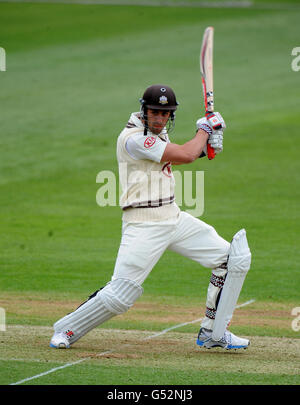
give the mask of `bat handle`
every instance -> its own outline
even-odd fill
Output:
[[[207,144],[207,155],[209,160],[210,160],[214,159],[216,155],[214,150],[208,142]]]
[[[207,156],[209,160],[211,160],[215,158],[216,154],[214,150],[208,142],[207,144]],[[206,117],[212,113],[212,111],[208,111],[206,108]]]

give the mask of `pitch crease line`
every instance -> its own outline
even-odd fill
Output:
[[[67,363],[64,365],[57,367],[51,369],[42,373],[21,380],[14,383],[9,384],[12,385],[18,385],[31,380],[39,378],[57,371],[83,362],[89,359],[91,357],[87,357],[70,363]],[[166,333],[171,330],[179,328],[186,325],[195,323],[199,322],[204,318],[199,318],[194,320],[187,322],[175,325],[169,328],[167,328],[160,332],[154,334],[142,339],[143,340],[149,340]],[[236,309],[243,307],[252,303],[256,300],[252,299],[244,303],[236,306]],[[98,355],[99,356],[111,353],[115,351],[117,349],[112,349],[107,351],[103,352]]]
[[[88,359],[86,358],[73,362],[69,363],[67,363],[62,366],[56,367],[52,369],[42,373],[36,375],[31,377],[26,378],[15,383],[11,383],[10,385],[18,385],[31,380],[47,375],[56,371],[62,369],[78,364]]]

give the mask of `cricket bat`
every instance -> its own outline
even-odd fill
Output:
[[[213,42],[214,28],[210,26],[206,28],[204,32],[200,54],[200,70],[202,78],[203,96],[204,97],[205,113],[206,117],[210,116],[210,114],[214,112],[214,104],[213,81]],[[214,159],[215,155],[216,155],[214,149],[207,143],[207,155],[209,160]]]

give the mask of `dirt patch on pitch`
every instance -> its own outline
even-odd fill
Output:
[[[287,303],[267,303],[255,302],[244,307],[236,309],[232,321],[232,325],[239,326],[262,327],[267,327],[282,330],[291,328],[291,322],[294,318],[291,314],[291,310],[295,305]],[[199,302],[199,306],[186,306],[162,305],[144,302],[135,304],[137,305],[124,315],[122,315],[123,319],[140,321],[144,322],[146,320],[150,322],[171,324],[170,323],[178,324],[191,322],[204,316],[205,308],[205,304]]]
[[[133,319],[143,321],[146,319],[153,322],[160,322],[169,323],[173,322],[178,323],[182,323],[203,317],[205,309],[205,307],[203,303],[198,306],[180,306],[161,304],[149,302],[137,302],[130,312],[124,315],[129,319]]]
[[[127,359],[140,359],[144,356],[138,354],[132,353],[120,353],[116,352],[104,353],[95,353],[83,352],[77,357],[83,358],[98,359],[102,358],[109,359],[120,359],[118,360]]]
[[[291,314],[291,309],[297,305],[286,303],[266,303],[256,302],[248,306],[239,309],[234,312],[233,321],[234,325],[243,326],[250,326],[265,328],[271,328],[281,330],[291,329],[291,323],[294,318]]]
[[[122,315],[123,320],[146,321],[168,323],[180,323],[202,317],[204,313],[205,308],[204,304],[196,306],[185,307],[148,302],[137,302],[127,313]],[[15,316],[36,318],[40,317],[47,318],[59,318],[70,312],[75,310],[83,302],[72,300],[61,301],[63,300],[56,301],[15,297],[9,296],[0,300],[0,306],[5,309],[7,313]]]
[[[0,307],[4,308],[7,314],[7,322],[13,319],[14,323],[24,323],[47,324],[49,319],[50,325],[57,319],[76,309],[83,302],[78,300],[72,300],[68,299],[64,300],[42,299],[37,297],[19,296],[6,293],[2,295],[0,302]],[[112,319],[113,323],[123,322],[148,323],[151,330],[151,323],[156,325],[161,325],[162,328],[187,322],[191,322],[204,316],[205,308],[205,303],[200,303],[197,305],[185,305],[163,304],[156,301],[138,301],[127,313]],[[255,302],[247,306],[236,310],[232,321],[232,325],[264,328],[268,327],[279,330],[284,330],[291,329],[291,324],[293,317],[290,310],[297,304],[285,303],[267,303]]]
[[[138,367],[157,368],[181,372],[198,371],[200,377],[203,370],[219,372],[250,373],[257,374],[300,375],[300,339],[260,337],[253,336],[249,337],[251,342],[249,349],[240,351],[229,351],[219,348],[207,350],[196,345],[196,335],[191,333],[169,332],[157,337],[148,331],[106,329],[96,328],[77,342],[68,350],[57,350],[49,348],[49,340],[52,334],[52,328],[47,327],[18,325],[8,326],[6,333],[1,333],[0,359],[15,362],[38,362],[49,363],[49,369],[61,364],[68,364],[82,360],[82,365],[91,363],[95,366],[112,365],[119,367]]]
[[[115,355],[111,353],[102,355],[103,361],[120,365],[140,365],[142,359],[148,367],[163,367],[181,370],[193,369],[203,373],[202,369],[229,372],[283,374],[298,375],[300,371],[300,339],[260,337],[248,337],[251,342],[249,349],[238,351],[229,351],[219,348],[207,350],[196,345],[196,338],[195,334],[186,333],[170,332],[158,337],[151,338],[151,334],[141,334],[137,331],[117,331],[117,341],[111,341],[112,331],[101,330],[95,332],[101,335],[102,344],[108,338]]]
[[[55,316],[59,317],[76,309],[80,305],[79,301],[68,300],[62,301],[61,300],[57,301],[38,299],[31,298],[33,299],[18,297],[11,296],[3,297],[2,295],[0,302],[0,306],[5,309],[7,313],[23,316],[42,317],[51,317]]]

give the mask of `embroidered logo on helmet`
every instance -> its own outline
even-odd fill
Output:
[[[168,100],[166,96],[161,96],[159,99],[159,103],[163,105],[168,104]]]
[[[153,146],[154,145],[156,141],[156,137],[147,137],[144,143],[145,148],[149,148]]]

